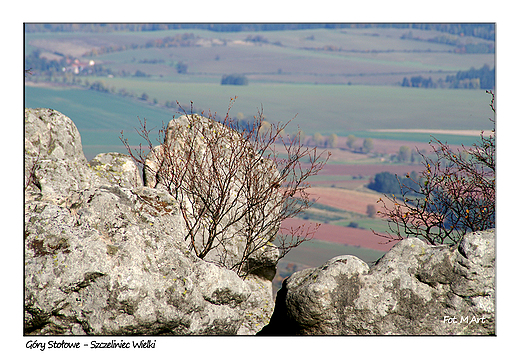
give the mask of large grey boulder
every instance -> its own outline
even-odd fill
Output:
[[[88,164],[82,152],[79,133],[70,119],[55,111],[47,109],[26,109],[26,176],[24,246],[25,283],[24,287],[25,311],[24,330],[26,334],[81,335],[236,334],[254,334],[267,324],[274,307],[271,282],[264,277],[252,275],[242,279],[232,271],[200,259],[189,250],[184,240],[186,231],[177,201],[164,189],[143,187],[136,167],[127,156],[112,153],[98,155]]]
[[[82,150],[81,137],[74,123],[66,116],[55,110],[43,108],[25,109],[25,189],[29,195],[37,193],[49,198],[64,198],[72,191],[77,191],[101,185],[116,184],[125,187],[142,186],[142,181],[139,175],[137,166],[128,155],[111,153],[98,155],[88,164]]]
[[[76,127],[68,117],[54,110],[41,108],[37,109],[25,109],[25,185],[26,189],[38,191],[44,196],[55,197],[66,194],[70,190],[81,190],[90,186],[91,178],[91,173],[86,165],[87,162],[82,150],[80,135]]]
[[[282,289],[278,292],[275,309],[270,323],[259,334],[274,335],[490,335],[495,334],[495,240],[494,231],[469,233],[457,247],[431,246],[416,238],[406,239],[399,242],[370,269],[366,263],[353,256],[342,256],[334,258],[319,268],[311,268],[296,273],[284,281]]]

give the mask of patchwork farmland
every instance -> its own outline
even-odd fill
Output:
[[[310,180],[310,196],[317,201],[308,211],[284,224],[322,223],[314,239],[293,250],[280,264],[280,279],[295,269],[320,265],[338,254],[354,254],[371,264],[388,250],[392,244],[381,244],[386,240],[372,233],[386,230],[385,220],[367,215],[367,205],[378,206],[377,201],[382,195],[366,187],[375,174],[385,171],[399,175],[423,169],[420,163],[395,159],[401,147],[427,152],[432,135],[455,146],[473,144],[481,130],[489,130],[489,98],[482,89],[450,89],[445,80],[461,71],[495,65],[495,53],[460,53],[458,45],[494,46],[494,41],[471,36],[462,36],[434,30],[389,28],[306,29],[302,30],[218,32],[200,29],[152,31],[72,32],[29,32],[25,34],[26,58],[35,52],[46,61],[69,59],[71,63],[53,74],[36,71],[26,77],[25,107],[52,107],[70,117],[78,126],[86,156],[89,160],[99,152],[125,152],[119,138],[121,130],[136,147],[140,141],[134,130],[138,125],[137,117],[146,118],[150,126],[158,129],[178,112],[168,104],[177,102],[222,115],[227,111],[230,97],[239,96],[229,115],[238,118],[250,118],[262,109],[266,120],[271,123],[291,121],[287,132],[302,131],[308,144],[314,146],[313,137],[318,133],[325,138],[333,134],[339,136],[336,148],[319,145],[319,150],[331,151],[331,158],[323,170]],[[431,77],[437,88],[414,88],[401,86],[404,77]],[[249,81],[247,86],[224,86],[220,84],[221,76],[233,73],[244,74]],[[94,62],[101,72],[77,76],[69,70],[76,59],[79,64]],[[367,154],[359,150],[366,138],[371,138],[373,146]],[[155,46],[166,39],[178,39],[178,46]],[[348,135],[356,136],[356,141],[352,147],[346,145]]]

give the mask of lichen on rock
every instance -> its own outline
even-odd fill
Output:
[[[400,241],[369,270],[367,265],[356,257],[348,256],[337,257],[318,268],[311,268],[294,274],[284,281],[282,289],[278,293],[274,313],[270,323],[259,333],[266,335],[472,335],[493,335],[495,331],[495,230],[467,234],[457,247],[431,246],[416,238],[411,238]]]
[[[137,168],[129,156],[114,153],[100,154],[88,163],[83,155],[79,133],[71,120],[59,112],[48,109],[26,109],[25,136],[25,167],[26,175],[25,198],[24,258],[25,276],[24,294],[25,304],[24,333],[32,335],[214,335],[253,334],[267,324],[274,305],[270,280],[258,276],[242,279],[234,272],[199,259],[189,250],[184,240],[186,232],[177,201],[164,189],[143,187]]]

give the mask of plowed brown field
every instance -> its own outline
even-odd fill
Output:
[[[336,188],[318,187],[313,187],[307,190],[312,199],[316,199],[318,203],[348,211],[354,212],[362,214],[366,214],[367,206],[370,204],[375,206],[378,211],[383,206],[376,202],[383,196],[375,193],[369,193],[352,190]]]
[[[348,245],[355,246],[382,251],[388,251],[396,242],[387,243],[387,239],[376,235],[371,231],[362,229],[352,228],[327,224],[322,224],[316,232],[314,236],[314,239]],[[285,220],[282,224],[282,228],[296,228],[305,224],[309,225],[310,221],[292,218]]]

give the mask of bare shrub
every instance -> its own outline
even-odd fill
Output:
[[[199,257],[231,269],[243,276],[258,270],[265,265],[260,258],[270,251],[275,264],[293,248],[311,238],[317,227],[281,228],[282,222],[307,209],[312,203],[306,190],[310,187],[307,179],[320,171],[330,156],[303,146],[299,136],[291,138],[283,136],[284,130],[289,123],[266,126],[262,110],[255,118],[255,122],[247,126],[240,127],[238,122],[230,117],[229,112],[236,98],[231,100],[226,116],[221,122],[215,121],[216,115],[210,113],[207,118],[190,112],[174,119],[159,131],[161,145],[153,146],[145,120],[140,122],[139,135],[147,142],[146,154],[141,145],[134,151],[122,134],[121,139],[134,160],[143,167],[145,186],[166,188],[178,201],[187,230],[186,240],[191,250]]]
[[[416,180],[407,175],[414,183],[410,186],[400,183],[401,192],[399,196],[385,195],[386,201],[381,199],[377,202],[383,204],[381,215],[388,220],[389,231],[382,235],[391,241],[411,237],[420,237],[431,244],[458,243],[467,232],[486,230],[495,227],[495,118],[489,118],[493,124],[492,134],[488,137],[481,131],[480,140],[470,148],[463,147],[458,150],[452,150],[449,145],[434,138],[430,143],[433,150],[433,157],[421,153],[424,169]],[[495,114],[495,97],[491,91],[487,91],[492,97],[490,107]]]

